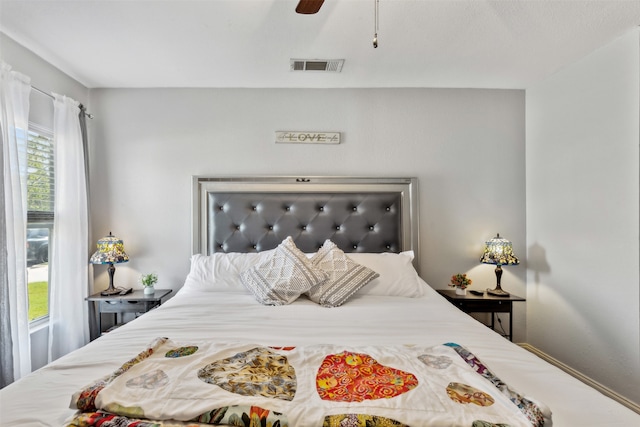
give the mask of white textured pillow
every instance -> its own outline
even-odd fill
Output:
[[[377,272],[380,276],[373,280],[366,286],[360,289],[356,294],[361,295],[395,296],[412,297],[425,296],[426,290],[421,282],[412,262],[414,255],[413,251],[406,251],[398,254],[394,253],[349,253],[348,255],[352,260],[369,268]]]
[[[254,295],[259,302],[264,305],[284,305],[289,304],[313,287],[325,281],[329,277],[326,273],[313,265],[303,252],[296,247],[291,237],[287,237],[273,252],[270,257],[263,262],[248,269],[241,273],[240,278],[242,282]]]
[[[372,280],[378,277],[378,273],[364,266],[357,263],[350,258],[330,240],[326,240],[317,253],[312,256],[310,260],[313,265],[320,268],[328,274],[329,278],[322,283],[311,288],[306,294],[312,301],[326,307],[336,307],[341,305],[345,302],[357,291]]]
[[[208,256],[196,254],[191,257],[191,268],[184,285],[185,289],[195,289],[207,291],[224,292],[239,292],[246,293],[247,290],[240,280],[239,274],[252,266],[262,262],[270,257],[274,249],[257,253],[215,253]]]

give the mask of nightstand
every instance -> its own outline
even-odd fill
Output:
[[[447,300],[466,313],[491,313],[491,320],[490,327],[494,330],[496,313],[509,313],[509,332],[504,336],[512,341],[513,327],[512,329],[513,319],[512,306],[513,302],[523,302],[527,299],[512,294],[506,297],[502,297],[490,295],[485,292],[483,295],[475,295],[467,291],[467,295],[457,295],[455,290],[437,290],[437,292],[444,296]]]
[[[119,295],[103,296],[99,293],[87,297],[86,300],[94,303],[98,312],[98,329],[102,334],[102,313],[110,313],[114,314],[114,324],[118,326],[118,314],[120,314],[120,322],[122,323],[123,313],[128,313],[143,314],[162,304],[162,299],[171,293],[172,289],[155,289],[154,294],[144,294],[144,290],[137,290],[125,295]]]

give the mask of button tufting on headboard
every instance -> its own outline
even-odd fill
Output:
[[[411,178],[344,178],[320,177],[310,178],[304,184],[296,183],[294,178],[216,178],[194,177],[194,253],[265,251],[274,248],[288,236],[292,237],[298,247],[306,253],[315,252],[328,238],[346,252],[395,252],[418,249],[416,180]]]
[[[400,203],[400,194],[294,194],[282,193],[260,194],[234,194],[213,192],[208,195],[213,206],[225,206],[224,210],[215,210],[210,213],[211,217],[213,247],[218,248],[221,242],[226,252],[239,252],[248,246],[255,250],[257,243],[262,250],[273,248],[290,235],[302,250],[314,251],[327,238],[339,240],[335,233],[344,234],[344,239],[350,243],[346,247],[346,251],[383,252],[389,250],[389,245],[382,243],[390,241],[395,248],[400,246],[400,237],[397,233],[400,221],[399,215],[385,208]],[[332,206],[321,215],[316,207],[319,206]],[[274,231],[274,225],[278,226],[277,232],[265,234],[265,230]],[[302,239],[303,234],[310,237]]]

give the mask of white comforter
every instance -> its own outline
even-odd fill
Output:
[[[496,375],[518,391],[547,405],[553,413],[553,426],[637,426],[640,416],[599,393],[500,336],[449,304],[425,283],[427,290],[425,297],[413,298],[358,295],[340,308],[324,308],[303,298],[290,305],[277,307],[261,306],[249,293],[199,291],[191,289],[183,289],[161,307],[100,338],[2,390],[0,396],[2,426],[60,426],[72,417],[74,411],[68,408],[72,394],[93,381],[115,370],[125,361],[139,353],[154,338],[164,336],[177,341],[200,340],[214,340],[226,342],[248,342],[272,346],[293,346],[309,344],[331,344],[341,346],[391,345],[414,344],[430,346],[453,342],[463,345],[489,366]]]

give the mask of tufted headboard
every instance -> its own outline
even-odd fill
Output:
[[[330,239],[346,252],[397,252],[413,250],[415,254],[414,265],[418,267],[418,243],[417,178],[281,177],[251,177],[247,178],[194,176],[193,181],[192,253],[210,254],[216,252],[253,252],[273,249],[289,235],[303,252],[316,252],[326,239]]]

